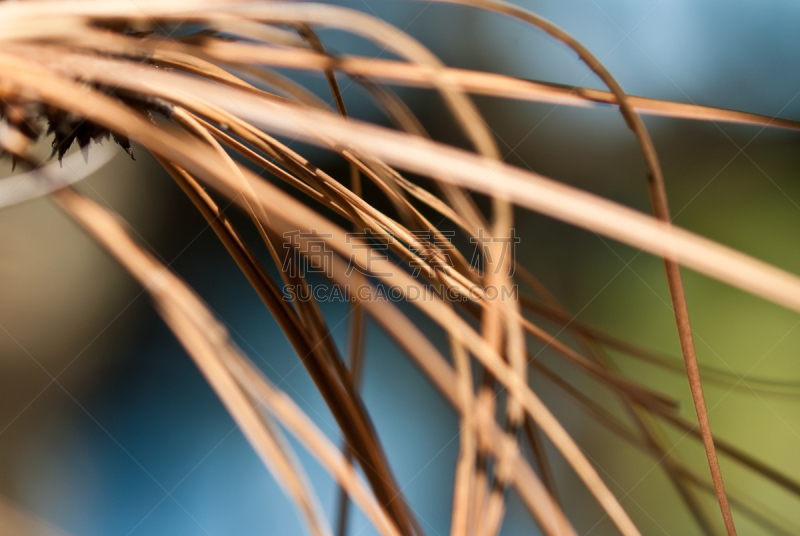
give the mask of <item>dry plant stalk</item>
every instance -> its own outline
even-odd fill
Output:
[[[0,149],[28,167],[37,185],[13,201],[47,194],[119,261],[149,293],[157,310],[196,363],[315,536],[345,533],[349,497],[384,536],[422,536],[423,531],[402,495],[358,391],[366,315],[372,318],[425,374],[459,416],[460,448],[453,491],[451,536],[497,535],[503,522],[506,487],[513,487],[546,535],[577,534],[561,508],[557,482],[541,440],[546,435],[624,536],[639,535],[638,529],[573,439],[528,384],[528,371],[547,379],[598,423],[658,460],[702,532],[714,535],[718,520],[698,506],[697,492],[715,494],[727,535],[736,534],[731,507],[778,535],[799,533],[740,493],[726,492],[717,460],[718,451],[800,497],[800,482],[711,434],[700,379],[731,386],[737,379],[727,372],[697,366],[680,269],[681,264],[800,313],[800,278],[672,225],[663,176],[653,144],[639,114],[740,123],[798,130],[800,123],[746,113],[629,96],[597,58],[574,38],[539,16],[498,0],[440,0],[506,15],[542,31],[571,48],[608,87],[606,92],[447,67],[420,43],[385,22],[353,10],[313,3],[243,3],[223,1],[83,1],[0,2]],[[129,152],[131,139],[153,154],[199,210],[278,323],[330,407],[345,440],[342,450],[331,444],[289,397],[274,387],[233,343],[200,297],[134,242],[111,215],[67,186],[52,165],[35,160],[31,148],[47,121],[55,135],[53,155],[64,156],[74,141],[86,150],[91,142],[111,136]],[[648,251],[664,260],[684,361],[631,345],[576,321],[534,276],[513,262],[496,245],[513,227],[512,203]],[[647,163],[653,217],[502,162],[495,143],[470,94],[589,107],[596,103],[615,104],[636,137]],[[289,301],[216,202],[215,196],[230,200],[250,217],[277,266],[289,232],[299,233],[291,245],[301,257],[311,242],[323,240],[334,254],[329,276],[347,289],[391,285],[449,336],[450,360],[394,304],[355,296],[347,360],[331,341],[325,320],[316,301]],[[412,113],[387,85],[421,87],[436,90],[474,148],[474,154],[432,141]],[[623,377],[605,355],[606,347],[688,377],[700,427],[678,415],[672,398]],[[526,352],[528,335],[619,396],[630,422],[623,421]],[[273,419],[300,440],[341,485],[339,520],[333,525],[321,512],[313,488]],[[398,131],[349,119],[335,75],[349,75],[374,96]],[[402,57],[403,61],[330,55],[314,29],[334,28],[364,37]],[[706,450],[711,478],[692,471],[666,448],[658,420],[698,438]],[[481,271],[471,266],[460,252],[444,249],[441,230],[422,214],[430,208],[491,251]],[[349,182],[339,181],[278,140],[283,134],[327,148],[350,163]],[[273,72],[270,66],[321,72],[329,83],[335,111],[303,87]],[[401,264],[374,255],[374,242],[348,237],[346,230],[303,201],[314,200],[391,251]],[[373,182],[401,216],[398,221],[373,206],[360,195],[363,180]],[[582,351],[575,350],[540,327],[538,320],[554,322],[577,335]],[[799,385],[766,380],[755,383],[766,394],[796,394]],[[288,195],[244,165],[241,158],[296,189],[298,197]],[[404,171],[430,177],[441,188],[442,198],[408,181]],[[309,284],[301,270],[283,270],[281,283],[307,289]],[[483,193],[493,200],[490,222],[465,192]],[[496,408],[495,385],[509,393],[504,407]],[[198,31],[178,38],[169,34],[187,23]],[[514,276],[534,290],[536,297],[517,292]],[[491,288],[505,292],[504,300],[487,299]],[[531,449],[533,465],[522,454],[520,439]],[[353,273],[346,258],[365,270]],[[474,370],[484,379],[476,387]],[[464,316],[481,324],[477,331]],[[356,463],[367,479],[357,477]]]

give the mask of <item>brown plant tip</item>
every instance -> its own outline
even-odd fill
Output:
[[[110,138],[135,161],[130,141],[125,133],[109,129],[81,116],[49,106],[45,106],[39,102],[19,95],[16,99],[0,100],[0,120],[4,120],[32,142],[39,140],[43,135],[52,136],[52,151],[50,158],[57,157],[59,162],[76,141],[88,163],[89,146],[92,142],[100,144]],[[131,108],[153,122],[156,114],[170,119],[173,112],[171,103],[156,96],[88,81],[76,80]],[[117,31],[126,37],[143,38],[154,33],[153,31],[138,31],[122,26]],[[13,169],[19,159],[18,155],[10,154]],[[9,155],[8,151],[0,151],[0,157]],[[105,29],[115,31],[112,25],[105,25]],[[48,125],[45,130],[43,124]]]
[[[92,142],[101,144],[105,140],[111,139],[135,160],[130,141],[125,134],[111,130],[83,117],[51,107],[47,107],[32,101],[0,102],[0,120],[3,119],[31,141],[35,142],[43,136],[52,136],[52,152],[50,157],[57,157],[59,162],[76,141],[88,161],[88,148]],[[159,98],[125,90],[108,88],[98,84],[90,84],[92,88],[100,91],[112,98],[140,113],[152,122],[156,114],[169,118],[172,114],[172,105]],[[0,156],[4,156],[8,154],[5,150]],[[42,128],[45,123],[47,128]],[[14,155],[10,155],[14,161]]]

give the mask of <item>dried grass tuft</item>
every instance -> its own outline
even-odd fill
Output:
[[[798,534],[741,492],[726,491],[717,460],[717,451],[799,496],[800,482],[711,434],[700,380],[731,385],[735,380],[728,372],[698,367],[679,267],[683,265],[800,313],[800,278],[672,225],[659,160],[640,113],[799,130],[800,124],[782,119],[627,95],[608,70],[579,42],[541,17],[499,0],[443,0],[512,17],[550,35],[574,50],[608,88],[606,92],[447,67],[420,43],[383,21],[350,9],[311,3],[170,2],[64,1],[0,2],[0,149],[28,169],[33,185],[18,192],[21,177],[0,182],[0,206],[46,194],[113,255],[149,293],[156,308],[188,352],[315,535],[334,534],[333,526],[320,511],[314,490],[275,421],[300,440],[339,483],[342,493],[335,533],[345,535],[348,499],[354,502],[383,536],[422,536],[423,530],[403,497],[358,391],[366,315],[390,335],[452,406],[460,418],[460,451],[453,490],[452,536],[498,534],[505,509],[505,489],[513,486],[545,535],[577,534],[560,506],[562,498],[541,439],[546,435],[623,535],[639,535],[638,529],[580,448],[528,384],[529,371],[546,379],[597,422],[659,461],[703,533],[713,534],[717,519],[698,505],[697,493],[715,493],[728,536],[736,533],[731,507],[775,533]],[[34,143],[48,135],[59,161],[75,143],[85,153],[94,142],[110,137],[131,153],[130,139],[152,153],[201,213],[277,321],[331,409],[346,441],[341,449],[332,444],[290,398],[270,383],[236,346],[199,296],[131,239],[113,216],[72,189],[57,168],[35,157]],[[645,250],[664,259],[684,362],[630,344],[574,321],[554,296],[521,265],[508,277],[511,262],[490,239],[510,235],[515,204]],[[505,163],[470,95],[590,107],[597,103],[616,104],[640,145],[647,167],[653,217]],[[279,268],[287,231],[314,232],[294,244],[300,253],[309,240],[323,240],[334,253],[331,279],[350,288],[386,283],[421,298],[408,300],[449,336],[450,360],[392,302],[354,300],[346,359],[330,340],[328,327],[316,301],[284,301],[280,283],[305,289],[309,284],[300,270],[283,270],[281,282],[274,281],[214,199],[220,195],[246,212]],[[687,374],[700,427],[678,416],[673,399],[624,377],[604,354],[607,347],[669,371]],[[434,142],[389,86],[423,87],[436,91],[473,147],[473,153]],[[529,336],[617,395],[627,413],[624,421],[526,352]],[[423,215],[422,208],[436,211],[468,235],[494,248],[482,271],[473,268],[459,251],[444,251],[439,228]],[[351,120],[335,76],[349,75],[374,96],[398,130]],[[314,30],[331,27],[365,37],[395,53],[403,61],[330,55]],[[705,446],[711,477],[695,472],[664,446],[659,421],[692,435]],[[278,141],[283,134],[324,147],[349,162],[349,180],[341,181]],[[330,85],[334,111],[306,89],[270,70],[275,67],[322,72]],[[349,229],[393,238],[385,244],[407,269],[387,260],[375,260],[369,241],[348,239],[346,230],[313,207],[322,205],[347,222]],[[392,218],[362,198],[362,181],[374,183],[400,216]],[[576,335],[583,350],[575,350],[540,327],[538,321],[554,322]],[[798,385],[762,380],[758,389],[772,395],[796,394]],[[234,158],[234,153],[259,167],[262,174],[290,185],[298,195],[290,196]],[[441,192],[429,192],[407,180],[403,172],[431,177]],[[473,190],[493,199],[490,221],[469,198]],[[506,289],[507,299],[486,300],[486,288]],[[516,277],[537,293],[534,297],[513,291]],[[508,392],[506,404],[496,409],[495,384]],[[369,269],[370,277],[348,270],[348,258]],[[170,32],[191,22],[196,33],[174,37]],[[533,452],[531,464],[522,453],[522,442]],[[420,230],[433,230],[433,238],[420,238]],[[102,162],[105,152],[88,158]]]

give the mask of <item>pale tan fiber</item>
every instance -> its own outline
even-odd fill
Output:
[[[579,462],[582,457],[579,451],[576,451],[569,447],[570,443],[566,435],[561,435],[562,432],[553,432],[559,428],[548,430],[549,433],[557,433],[559,438],[560,447],[567,449],[567,451],[572,453],[571,455],[574,459],[571,460],[572,463],[578,463],[580,468],[579,471],[584,479],[601,498],[607,492],[600,492],[604,488],[602,482],[596,475],[590,465]],[[615,506],[616,502],[610,494],[608,499],[601,499],[605,507],[610,510],[611,517],[616,519],[619,525],[627,527],[626,530],[636,530],[629,525],[629,521],[625,521],[627,518],[618,506]],[[550,424],[552,417],[544,418],[546,414],[538,413],[544,409],[534,398],[526,401],[526,410],[530,412],[535,418],[538,417],[537,421],[544,427],[546,423]],[[480,350],[478,357],[491,353],[487,348],[479,343],[477,343]],[[215,177],[209,176],[206,170],[202,169],[197,169],[201,175],[206,175],[208,179],[214,180],[218,180],[219,176]],[[182,144],[177,138],[169,145],[173,149],[179,148]],[[187,168],[198,167],[199,162],[188,162],[183,163]],[[483,364],[492,367],[496,367],[500,365],[495,361],[490,361]],[[518,393],[520,392],[511,385],[505,385],[508,387]],[[303,219],[305,223],[314,220],[307,217]],[[263,183],[257,183],[258,186],[267,186]],[[525,396],[532,396],[532,394],[528,391]],[[270,194],[274,198],[275,191]],[[503,369],[496,369],[495,372],[496,373]],[[465,343],[472,342],[466,339]],[[349,123],[348,128],[353,128]],[[444,149],[439,154],[448,150]],[[297,215],[299,218],[300,214],[298,211]],[[573,457],[577,454],[577,458]],[[63,95],[63,92],[59,94]]]
[[[272,102],[258,100],[248,95],[237,95],[237,104],[233,107],[225,95],[220,95],[217,88],[195,80],[170,81],[176,74],[156,72],[139,68],[136,79],[128,81],[129,87],[159,92],[166,96],[176,91],[163,89],[158,83],[192,87],[203,92],[208,99],[235,114],[244,111],[250,119],[283,134],[300,137],[314,144],[313,132],[319,132],[341,144],[355,146],[358,150],[371,153],[394,165],[417,173],[447,177],[456,184],[489,194],[498,188],[511,196],[518,205],[610,237],[659,256],[676,260],[686,266],[796,311],[800,311],[800,279],[784,271],[674,226],[669,227],[631,209],[532,173],[433,142],[354,121],[344,122],[332,115],[322,112],[313,113]],[[120,82],[122,73],[100,72],[101,64],[93,77]]]
[[[375,320],[414,361],[441,393],[447,402],[456,408],[462,416],[470,416],[476,418],[474,410],[462,406],[458,392],[459,381],[456,372],[436,348],[398,308],[389,302],[381,300],[363,301],[364,307],[368,310]],[[565,536],[576,534],[561,510],[549,495],[524,458],[518,457],[519,452],[511,452],[516,458],[516,471],[513,475],[513,483],[526,506],[532,513],[548,536],[554,535]],[[502,443],[506,435],[496,423],[483,421],[488,428],[481,431],[480,436],[491,450],[498,454],[502,451]],[[341,284],[349,284],[354,288],[365,283],[357,272],[347,275],[346,264],[337,257],[334,261],[333,278]],[[477,427],[477,422],[473,420],[470,424]]]
[[[488,193],[496,187],[513,196],[516,203],[525,207],[608,236],[663,257],[674,259],[682,264],[790,308],[800,311],[800,286],[796,278],[787,273],[677,228],[668,228],[635,211],[534,174],[428,141],[353,121],[344,123],[322,112],[310,113],[271,102],[259,101],[248,95],[237,95],[237,106],[231,106],[228,96],[220,95],[217,88],[195,80],[185,80],[171,84],[202,87],[207,91],[206,97],[234,113],[245,111],[249,118],[284,134],[302,137],[312,143],[316,141],[310,134],[313,129],[340,143],[357,146],[359,150],[376,154],[384,160],[414,172],[447,177],[454,183]],[[138,67],[137,80],[127,79],[132,88],[155,90],[165,95],[176,92],[160,88],[144,81],[179,76],[174,74],[155,72],[144,72]],[[120,73],[100,72],[102,62],[96,62],[98,71],[91,76],[111,82],[124,80]]]
[[[352,425],[357,431],[347,435],[353,443],[346,446],[361,456],[377,492],[383,491],[384,500],[397,494],[399,489],[387,467],[379,445],[370,430],[367,417],[359,414],[357,400],[348,407],[348,398],[343,399],[340,390],[328,388],[336,385],[333,373],[338,374],[338,379],[344,387],[346,397],[354,398],[355,384],[342,364],[321,314],[314,301],[299,304],[298,311],[300,318],[295,321],[304,323],[297,328],[301,333],[300,337],[310,341],[307,347],[296,346],[299,355],[324,395],[333,407],[334,415],[342,422],[343,409],[352,409],[357,418]],[[240,169],[221,148],[210,134],[205,131],[200,123],[184,110],[176,107],[174,115],[176,121],[187,126],[213,147],[238,181],[241,195],[249,214],[276,263],[282,262],[273,242],[277,243],[281,239],[263,225],[270,220],[262,206],[255,197],[249,182],[245,180]],[[403,528],[410,523],[403,510],[401,501],[396,501],[392,510]],[[301,274],[291,278],[284,272],[284,283],[307,286]],[[361,445],[355,441],[363,436],[369,439],[366,445]],[[376,483],[378,478],[388,487],[388,492]],[[281,297],[276,297],[272,299],[285,306]],[[273,294],[280,295],[279,291],[273,290]],[[248,255],[248,260],[252,259],[252,255]]]
[[[165,321],[171,328],[233,417],[244,434],[296,504],[313,535],[328,536],[332,534],[314,493],[301,467],[291,454],[291,450],[273,425],[256,417],[250,402],[237,387],[221,361],[221,348],[230,346],[225,328],[211,316],[194,295],[174,276],[149,255],[137,247],[120,226],[104,209],[68,189],[64,189],[53,195],[60,207],[85,228],[127,269],[150,294]]]
[[[447,176],[454,183],[487,193],[498,187],[512,196],[517,204],[578,226],[586,228],[662,257],[671,258],[691,268],[792,309],[800,311],[800,280],[793,275],[674,226],[669,227],[631,209],[532,173],[432,142],[355,121],[343,122],[334,116],[321,112],[312,113],[275,103],[256,99],[250,95],[238,94],[236,106],[231,106],[228,95],[220,95],[219,88],[194,80],[169,81],[178,74],[153,71],[138,67],[136,80],[128,78],[127,84],[132,88],[155,91],[165,96],[176,95],[180,92],[165,89],[162,84],[169,83],[202,92],[210,101],[235,113],[246,112],[249,118],[281,133],[300,137],[314,143],[311,132],[318,131],[339,143],[353,145],[400,167],[423,174]],[[97,71],[89,75],[112,83],[124,81],[122,65],[104,60],[93,62]],[[102,71],[105,67],[115,66],[118,72]]]
[[[310,50],[267,47],[211,39],[199,46],[192,44],[177,44],[170,42],[143,42],[116,35],[108,35],[89,30],[71,32],[61,38],[65,43],[121,52],[137,57],[152,57],[156,62],[178,53],[187,60],[187,50],[231,65],[240,64],[244,66],[257,64],[296,69],[323,71],[333,69],[357,77],[365,77],[398,85],[425,88],[432,87],[434,74],[420,65],[391,60],[342,55],[332,57]],[[618,104],[617,99],[612,92],[590,88],[569,86],[512,77],[500,74],[445,67],[446,76],[465,91],[473,94],[577,107],[591,107],[595,104]],[[641,114],[694,120],[744,124],[800,131],[800,122],[733,110],[627,95],[627,101]],[[54,36],[40,27],[35,36],[45,36],[51,40]],[[203,62],[202,58],[192,57],[186,68]],[[0,38],[14,36],[5,33]]]
[[[554,440],[567,456],[571,463],[575,464],[580,475],[620,527],[625,527],[624,532],[631,534],[638,534],[627,516],[589,463],[548,411],[529,390],[517,382],[512,383],[508,380],[514,374],[500,363],[496,354],[479,341],[464,338],[463,333],[466,326],[459,318],[457,322],[449,323],[451,334],[474,351],[478,350],[484,364],[493,370],[494,375],[503,374],[502,380],[514,396],[527,398],[523,403],[529,413],[551,434],[555,434]],[[283,209],[298,204],[282,195],[274,196],[280,192],[272,191],[269,200],[259,198],[265,207],[276,208],[275,202],[280,198],[283,202]],[[173,152],[171,156],[189,171],[203,163],[213,161],[206,158],[204,162],[183,158]],[[320,217],[315,214],[304,214],[307,210],[295,211],[296,217],[302,220],[301,229],[305,224],[312,223]],[[208,179],[230,178],[223,163],[215,177],[209,176],[204,168],[198,175]],[[253,177],[248,179],[258,191],[258,187],[268,187],[263,181],[256,182]],[[169,144],[172,149],[178,148],[186,143],[175,140],[175,145]],[[139,124],[143,132],[148,130],[147,125],[140,121],[133,122]],[[235,186],[235,193],[231,192],[238,201],[243,202],[238,196],[239,188]],[[87,108],[86,115],[97,112],[101,105],[93,110]],[[57,94],[66,95],[62,87]],[[339,235],[344,244],[344,235]],[[152,145],[151,150],[158,152]],[[112,106],[107,101],[105,105]],[[271,222],[261,222],[267,225]]]
[[[442,0],[502,14],[532,25],[571,48],[594,74],[598,76],[613,94],[626,124],[634,133],[647,166],[647,184],[650,195],[653,214],[659,220],[670,226],[672,219],[668,201],[664,176],[654,144],[647,129],[619,83],[608,70],[604,64],[581,43],[568,33],[549,21],[531,12],[501,0]],[[735,524],[731,513],[715,448],[703,390],[683,282],[679,264],[671,258],[665,257],[663,259],[679,339],[693,402],[698,420],[705,452],[721,512],[728,536],[736,536]]]
[[[257,372],[230,340],[225,329],[186,285],[134,243],[115,220],[102,208],[69,190],[63,190],[54,195],[58,204],[90,232],[140,283],[151,296],[160,311],[236,419],[243,432],[260,453],[265,463],[282,476],[281,480],[298,502],[314,534],[331,534],[322,517],[313,494],[303,482],[303,470],[283,454],[288,448],[270,437],[279,432],[266,421],[260,422],[252,416],[255,408],[261,404],[302,440],[350,493],[385,536],[395,536],[399,534],[343,456],[288,397]],[[241,390],[229,381],[234,378],[246,388],[255,403],[243,400]]]
[[[32,513],[15,504],[4,497],[0,497],[0,533],[4,534],[13,535],[17,534],[29,536],[68,536],[67,533],[49,523]]]
[[[536,361],[531,364],[549,381],[562,391],[585,412],[605,428],[633,446],[658,460],[662,460],[663,454],[642,437],[637,434],[617,418],[545,366],[540,361]],[[762,504],[755,506],[748,500],[742,501],[741,494],[734,490],[729,490],[728,494],[733,506],[742,511],[772,532],[778,534],[793,535],[798,533],[798,528],[778,514]],[[689,480],[692,484],[709,493],[715,493],[713,485],[684,466],[678,463],[676,467],[682,478]],[[726,452],[720,447],[721,452]]]

